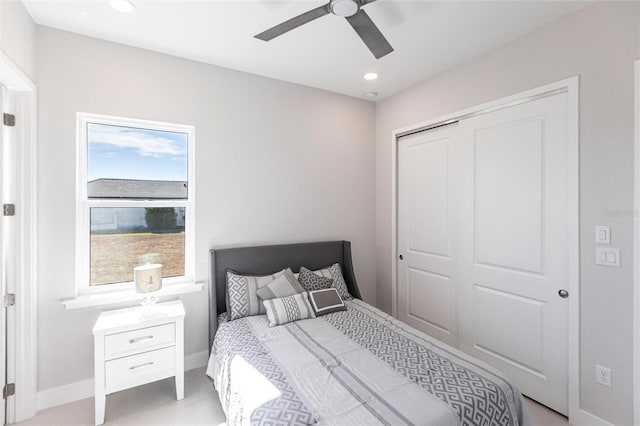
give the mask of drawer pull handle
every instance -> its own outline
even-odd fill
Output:
[[[134,370],[138,369],[152,366],[155,363],[153,362],[149,362],[135,366],[133,366],[128,369],[133,370]]]
[[[130,344],[133,344],[141,342],[146,340],[150,340],[154,338],[154,336],[152,335],[148,335],[150,336],[147,336],[131,339],[129,341]]]

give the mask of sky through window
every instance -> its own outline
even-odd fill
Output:
[[[92,123],[88,123],[87,128],[88,152],[88,180],[93,181],[99,179],[128,179],[166,181],[187,181],[187,157],[188,135],[184,133],[138,128]]]

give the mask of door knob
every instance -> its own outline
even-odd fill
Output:
[[[558,291],[558,295],[562,298],[568,298],[569,294],[568,290],[562,289]]]
[[[399,259],[402,260],[403,260],[403,255],[399,255]]]

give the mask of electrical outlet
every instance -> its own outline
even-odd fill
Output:
[[[611,387],[611,369],[598,365],[596,365],[596,382],[605,386],[610,387]]]

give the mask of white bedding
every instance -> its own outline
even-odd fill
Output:
[[[231,321],[222,318],[215,338],[207,372],[214,382],[230,425],[252,424],[391,425],[527,425],[532,424],[518,391],[496,370],[398,321],[360,300],[346,302],[348,310],[313,319],[304,320],[276,327],[269,327],[265,314]]]

